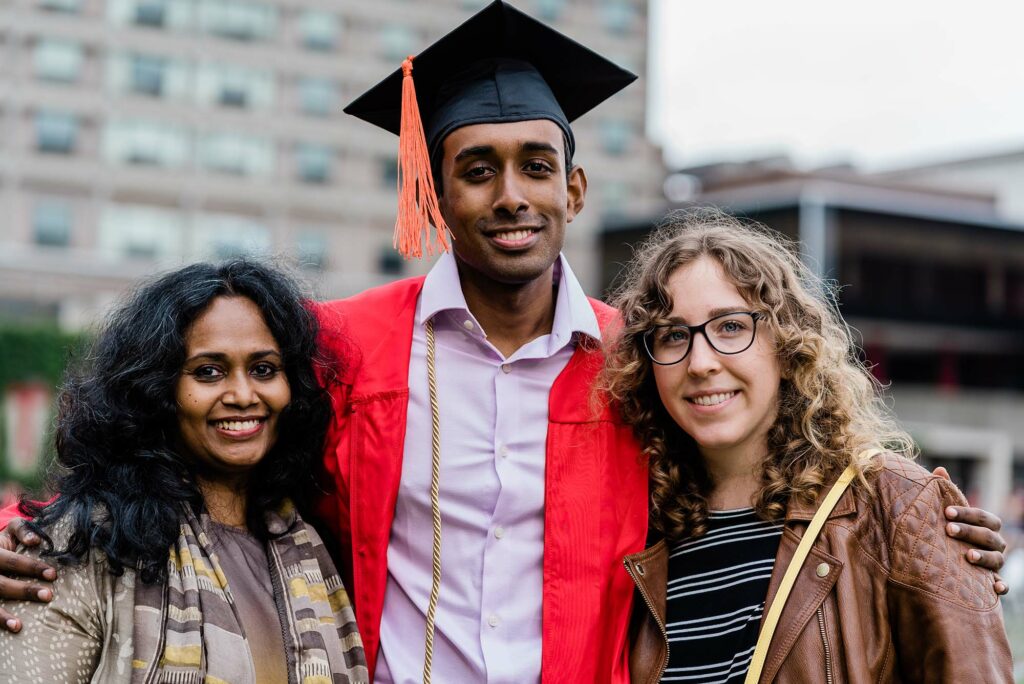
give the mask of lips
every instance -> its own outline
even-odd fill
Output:
[[[264,417],[255,417],[251,418],[237,418],[223,419],[211,421],[212,426],[216,429],[218,433],[227,437],[236,439],[249,437],[258,433],[262,430],[267,419]]]
[[[686,398],[688,402],[701,406],[709,407],[719,405],[733,398],[739,392],[735,391],[728,391],[708,394],[704,394]]]
[[[513,228],[506,228],[488,231],[485,234],[488,240],[503,249],[521,249],[530,247],[538,240],[537,236],[540,231],[540,228],[528,227],[515,227]]]

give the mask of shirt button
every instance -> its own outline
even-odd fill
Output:
[[[508,458],[510,452],[508,448],[509,447],[503,446],[499,449],[499,453],[502,458]]]
[[[469,321],[468,319],[464,321],[463,326],[467,331],[473,331],[475,327],[474,323],[470,319]]]
[[[495,628],[499,625],[500,621],[499,617],[495,614],[490,614],[487,619],[487,622],[490,627]]]
[[[505,530],[503,526],[499,526],[494,529],[494,534],[495,538],[500,539],[504,536]]]
[[[817,566],[815,571],[817,576],[822,578],[828,575],[830,571],[830,566],[826,563],[822,563]]]
[[[506,363],[501,366],[502,371],[506,374],[510,373],[512,370],[511,364]]]

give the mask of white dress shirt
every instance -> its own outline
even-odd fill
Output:
[[[432,524],[429,490],[431,475],[431,419],[427,381],[425,320],[434,319],[441,442],[440,505],[442,520],[442,577],[437,611],[432,672],[434,681],[447,684],[480,682],[521,684],[540,680],[544,521],[545,453],[550,388],[571,357],[579,333],[600,339],[597,318],[563,255],[555,265],[556,303],[552,332],[532,340],[506,359],[487,339],[486,333],[469,311],[461,288],[455,258],[445,253],[428,274],[417,305],[409,372],[410,393],[402,472],[388,549],[388,576],[380,631],[381,643],[375,678],[380,684],[422,682],[426,612],[431,584]]]

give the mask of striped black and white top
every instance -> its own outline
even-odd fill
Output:
[[[721,684],[743,682],[756,644],[760,621],[783,526],[781,521],[770,522],[759,519],[751,508],[710,512],[707,534],[697,539],[680,542],[670,552],[668,575],[666,623],[670,648],[670,660],[661,681],[691,684]]]

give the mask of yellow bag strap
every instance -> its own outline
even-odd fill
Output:
[[[757,684],[765,664],[769,647],[786,602],[809,552],[826,521],[842,495],[857,475],[856,465],[850,465],[844,471],[825,497],[809,524],[781,581],[779,588],[762,625],[744,684]],[[865,461],[880,452],[876,449],[865,451],[858,455],[857,461]]]

